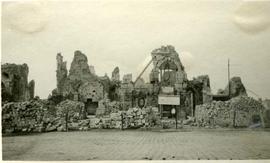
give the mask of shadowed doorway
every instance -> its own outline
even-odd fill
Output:
[[[87,101],[85,105],[87,112],[88,115],[95,115],[96,113],[96,111],[98,107],[98,102],[93,102],[92,99],[87,99]]]

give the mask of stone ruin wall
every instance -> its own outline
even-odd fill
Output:
[[[72,129],[86,130],[92,128],[98,128],[102,127],[109,128],[120,128],[119,124],[122,113],[126,113],[129,118],[125,125],[129,127],[136,127],[149,126],[151,120],[147,119],[149,115],[145,113],[145,110],[151,110],[152,106],[156,110],[157,102],[157,97],[161,89],[152,82],[158,79],[159,72],[157,70],[164,62],[163,55],[170,55],[173,64],[177,66],[178,71],[171,75],[176,78],[172,82],[177,90],[192,92],[195,98],[195,104],[204,104],[197,106],[195,112],[196,122],[198,126],[206,126],[217,125],[222,127],[226,127],[234,125],[238,127],[249,126],[251,123],[252,116],[262,112],[256,102],[252,102],[243,109],[237,105],[231,105],[242,103],[231,101],[221,102],[212,101],[212,97],[209,76],[203,75],[188,81],[184,68],[180,60],[178,55],[172,46],[167,46],[154,50],[152,53],[154,68],[150,74],[150,83],[146,83],[140,78],[134,87],[132,80],[132,74],[128,74],[123,77],[123,81],[120,81],[120,71],[117,66],[112,73],[112,81],[108,76],[98,77],[93,72],[93,67],[89,66],[87,57],[79,51],[75,51],[74,56],[69,72],[61,54],[57,54],[57,69],[56,73],[57,81],[57,88],[52,92],[69,97],[72,101],[63,99],[56,107],[58,111],[53,114],[47,112],[48,105],[43,102],[37,102],[15,103],[4,106],[3,121],[7,130],[16,126],[20,127],[15,130],[22,131],[53,131],[57,130],[64,131],[64,123],[65,109],[72,106],[70,116],[72,122],[68,127]],[[9,68],[13,70],[7,70],[1,72],[12,72],[11,74],[20,74],[22,79],[21,83],[22,87],[20,91],[25,93],[16,98],[25,100],[34,97],[34,81],[27,83],[28,67],[23,65],[24,68]],[[85,119],[85,103],[89,98],[98,103],[98,107],[95,119]],[[244,86],[240,83],[238,78],[233,78],[230,83],[233,96],[246,95]],[[14,75],[10,79],[8,75],[2,73],[2,84],[7,91],[11,92],[14,81]],[[138,98],[143,96],[146,97],[146,107],[140,110],[136,107]],[[112,92],[120,97],[110,101],[107,97]],[[135,107],[131,109],[132,96],[135,95]],[[241,108],[234,113],[232,108]],[[158,112],[155,111],[155,118],[159,117]],[[263,120],[266,115],[263,111],[263,117],[259,115]],[[12,110],[16,113],[14,118],[11,112]],[[112,85],[115,85],[115,89],[111,91]],[[229,87],[226,87],[223,92],[227,91]],[[34,117],[39,122],[34,121]],[[38,124],[36,129],[34,124]],[[130,109],[123,110],[125,107]],[[266,122],[264,119],[265,126]]]
[[[150,74],[150,82],[160,81],[159,80],[159,71],[164,64],[168,60],[171,67],[172,67],[176,66],[176,73],[171,75],[175,76],[174,77],[175,86],[176,90],[180,91],[184,89],[187,79],[187,75],[181,62],[178,54],[173,46],[167,45],[169,46],[163,46],[160,48],[153,50],[151,54],[152,56],[154,68],[152,70]]]
[[[58,54],[57,55],[57,90],[58,94],[62,95],[64,97],[69,97],[69,99],[73,100],[77,100],[85,102],[89,98],[93,99],[93,101],[98,101],[104,98],[104,94],[103,85],[102,83],[96,75],[92,73],[93,69],[93,67],[88,66],[88,60],[85,54],[84,54],[79,51],[75,51],[74,53],[74,57],[70,67],[69,74],[66,67],[66,62],[63,62],[63,58],[60,53]]]
[[[27,65],[27,64],[18,65],[14,64],[3,64],[5,65],[1,65],[1,85],[2,89],[1,91],[2,97],[2,101],[24,101],[29,100],[34,98],[34,94],[35,84],[34,80],[31,80],[28,84],[28,77],[29,69]]]

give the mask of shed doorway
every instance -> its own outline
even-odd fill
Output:
[[[93,102],[92,99],[87,99],[87,101],[85,105],[86,110],[88,115],[95,115],[96,113],[96,111],[98,107],[98,102]]]

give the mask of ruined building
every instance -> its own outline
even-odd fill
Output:
[[[149,63],[145,69],[151,64],[153,64],[153,68],[149,75],[150,83],[145,83],[141,76],[144,71],[137,78],[133,83],[132,79],[132,75],[128,74],[123,77],[123,81],[120,87],[120,101],[128,106],[134,107],[139,105],[139,102],[143,100],[145,106],[153,106],[158,107],[162,117],[166,117],[170,118],[174,115],[170,114],[173,107],[180,111],[176,113],[178,117],[183,117],[194,114],[195,105],[204,103],[212,100],[209,77],[207,75],[201,76],[190,81],[187,79],[187,75],[179,57],[179,54],[175,51],[174,47],[169,45],[170,46],[163,46],[160,48],[153,50],[151,54],[152,55],[152,59]],[[163,103],[159,101],[163,99]]]
[[[57,69],[56,73],[57,79],[57,88],[54,92],[60,95],[64,98],[67,98],[72,100],[84,102],[87,110],[88,114],[95,114],[98,107],[98,102],[106,97],[104,91],[104,86],[102,82],[93,72],[93,68],[88,66],[88,60],[85,54],[84,54],[79,51],[75,51],[73,60],[70,67],[69,74],[66,67],[66,62],[63,62],[63,57],[59,52],[56,57],[57,61]]]
[[[100,77],[96,75],[93,66],[89,66],[87,57],[79,51],[75,51],[73,60],[71,64],[69,72],[66,67],[66,63],[60,53],[57,56],[57,69],[56,73],[57,79],[57,88],[52,92],[65,99],[67,99],[84,102],[88,113],[93,115],[97,114],[102,114],[109,105],[110,102],[116,102],[122,110],[126,110],[131,107],[156,107],[162,117],[172,118],[176,116],[181,118],[185,118],[188,116],[194,116],[195,112],[195,106],[200,104],[209,103],[220,95],[215,96],[211,93],[210,80],[208,75],[202,75],[189,80],[187,77],[184,66],[180,60],[181,56],[178,54],[173,46],[168,45],[155,49],[151,53],[152,59],[142,71],[134,80],[132,74],[125,74],[121,81],[119,67],[115,67],[111,75],[111,79],[106,75]],[[240,94],[245,94],[245,90],[238,78],[233,78],[230,85],[231,97],[238,96]],[[154,66],[149,75],[149,82],[145,82],[142,75],[151,64]],[[172,109],[176,109],[176,114],[172,114]],[[228,91],[230,88],[226,88],[224,92]]]
[[[20,101],[24,101],[35,98],[34,97],[35,82],[32,79],[28,84],[28,77],[29,69],[27,65],[27,64],[18,65],[14,64],[4,64],[2,65],[1,66],[1,73],[2,71],[1,80],[1,88],[2,102],[9,102],[13,101],[17,102]]]

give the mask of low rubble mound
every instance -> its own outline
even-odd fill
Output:
[[[143,128],[153,127],[157,125],[160,125],[160,117],[158,112],[158,108],[154,107],[146,107],[146,108],[139,109],[141,108],[131,108],[126,112],[124,128],[136,128],[145,127]]]
[[[155,126],[160,124],[160,119],[158,115],[157,108],[152,108],[148,107],[146,108],[141,108],[143,109],[137,108],[130,108],[126,111],[124,111],[118,110],[110,113],[110,114],[102,116],[103,117],[89,117],[89,119],[83,120],[80,121],[77,125],[77,129],[80,130],[85,130],[101,128],[106,129],[126,129],[135,128],[133,129],[140,128],[146,128]]]
[[[205,127],[205,126],[210,127],[218,127],[216,126],[225,127],[249,127],[255,124],[263,124],[264,119],[262,115],[265,109],[262,104],[262,103],[250,97],[244,96],[240,96],[227,101],[215,101],[201,105],[196,106],[195,115],[196,119],[196,123],[198,126]]]
[[[47,123],[45,122],[48,122],[55,118],[54,108],[48,104],[45,100],[30,100],[32,101],[18,102],[14,102],[6,103],[2,108],[2,132],[4,133],[25,132],[41,132],[45,130]]]
[[[212,126],[218,126],[225,127],[232,126],[232,121],[230,118],[231,113],[230,112],[230,101],[224,101],[226,102],[220,101],[213,101],[213,102],[200,105],[196,106],[195,112],[196,122],[199,127]]]
[[[240,97],[231,99],[231,109],[234,110],[234,123],[236,127],[254,127],[252,126],[258,124],[262,125],[264,121],[263,114],[265,108],[262,104],[262,103],[258,101],[253,98],[249,97],[242,96]]]
[[[66,101],[63,101],[59,104],[56,107],[56,115],[58,118],[58,122],[56,125],[50,124],[51,128],[48,128],[48,131],[58,130],[59,131],[65,131],[66,129],[66,125],[68,125],[68,129],[72,129],[76,130],[78,125],[79,121],[87,118],[86,115],[86,111],[84,105],[84,103],[75,101],[68,100],[64,100]]]

